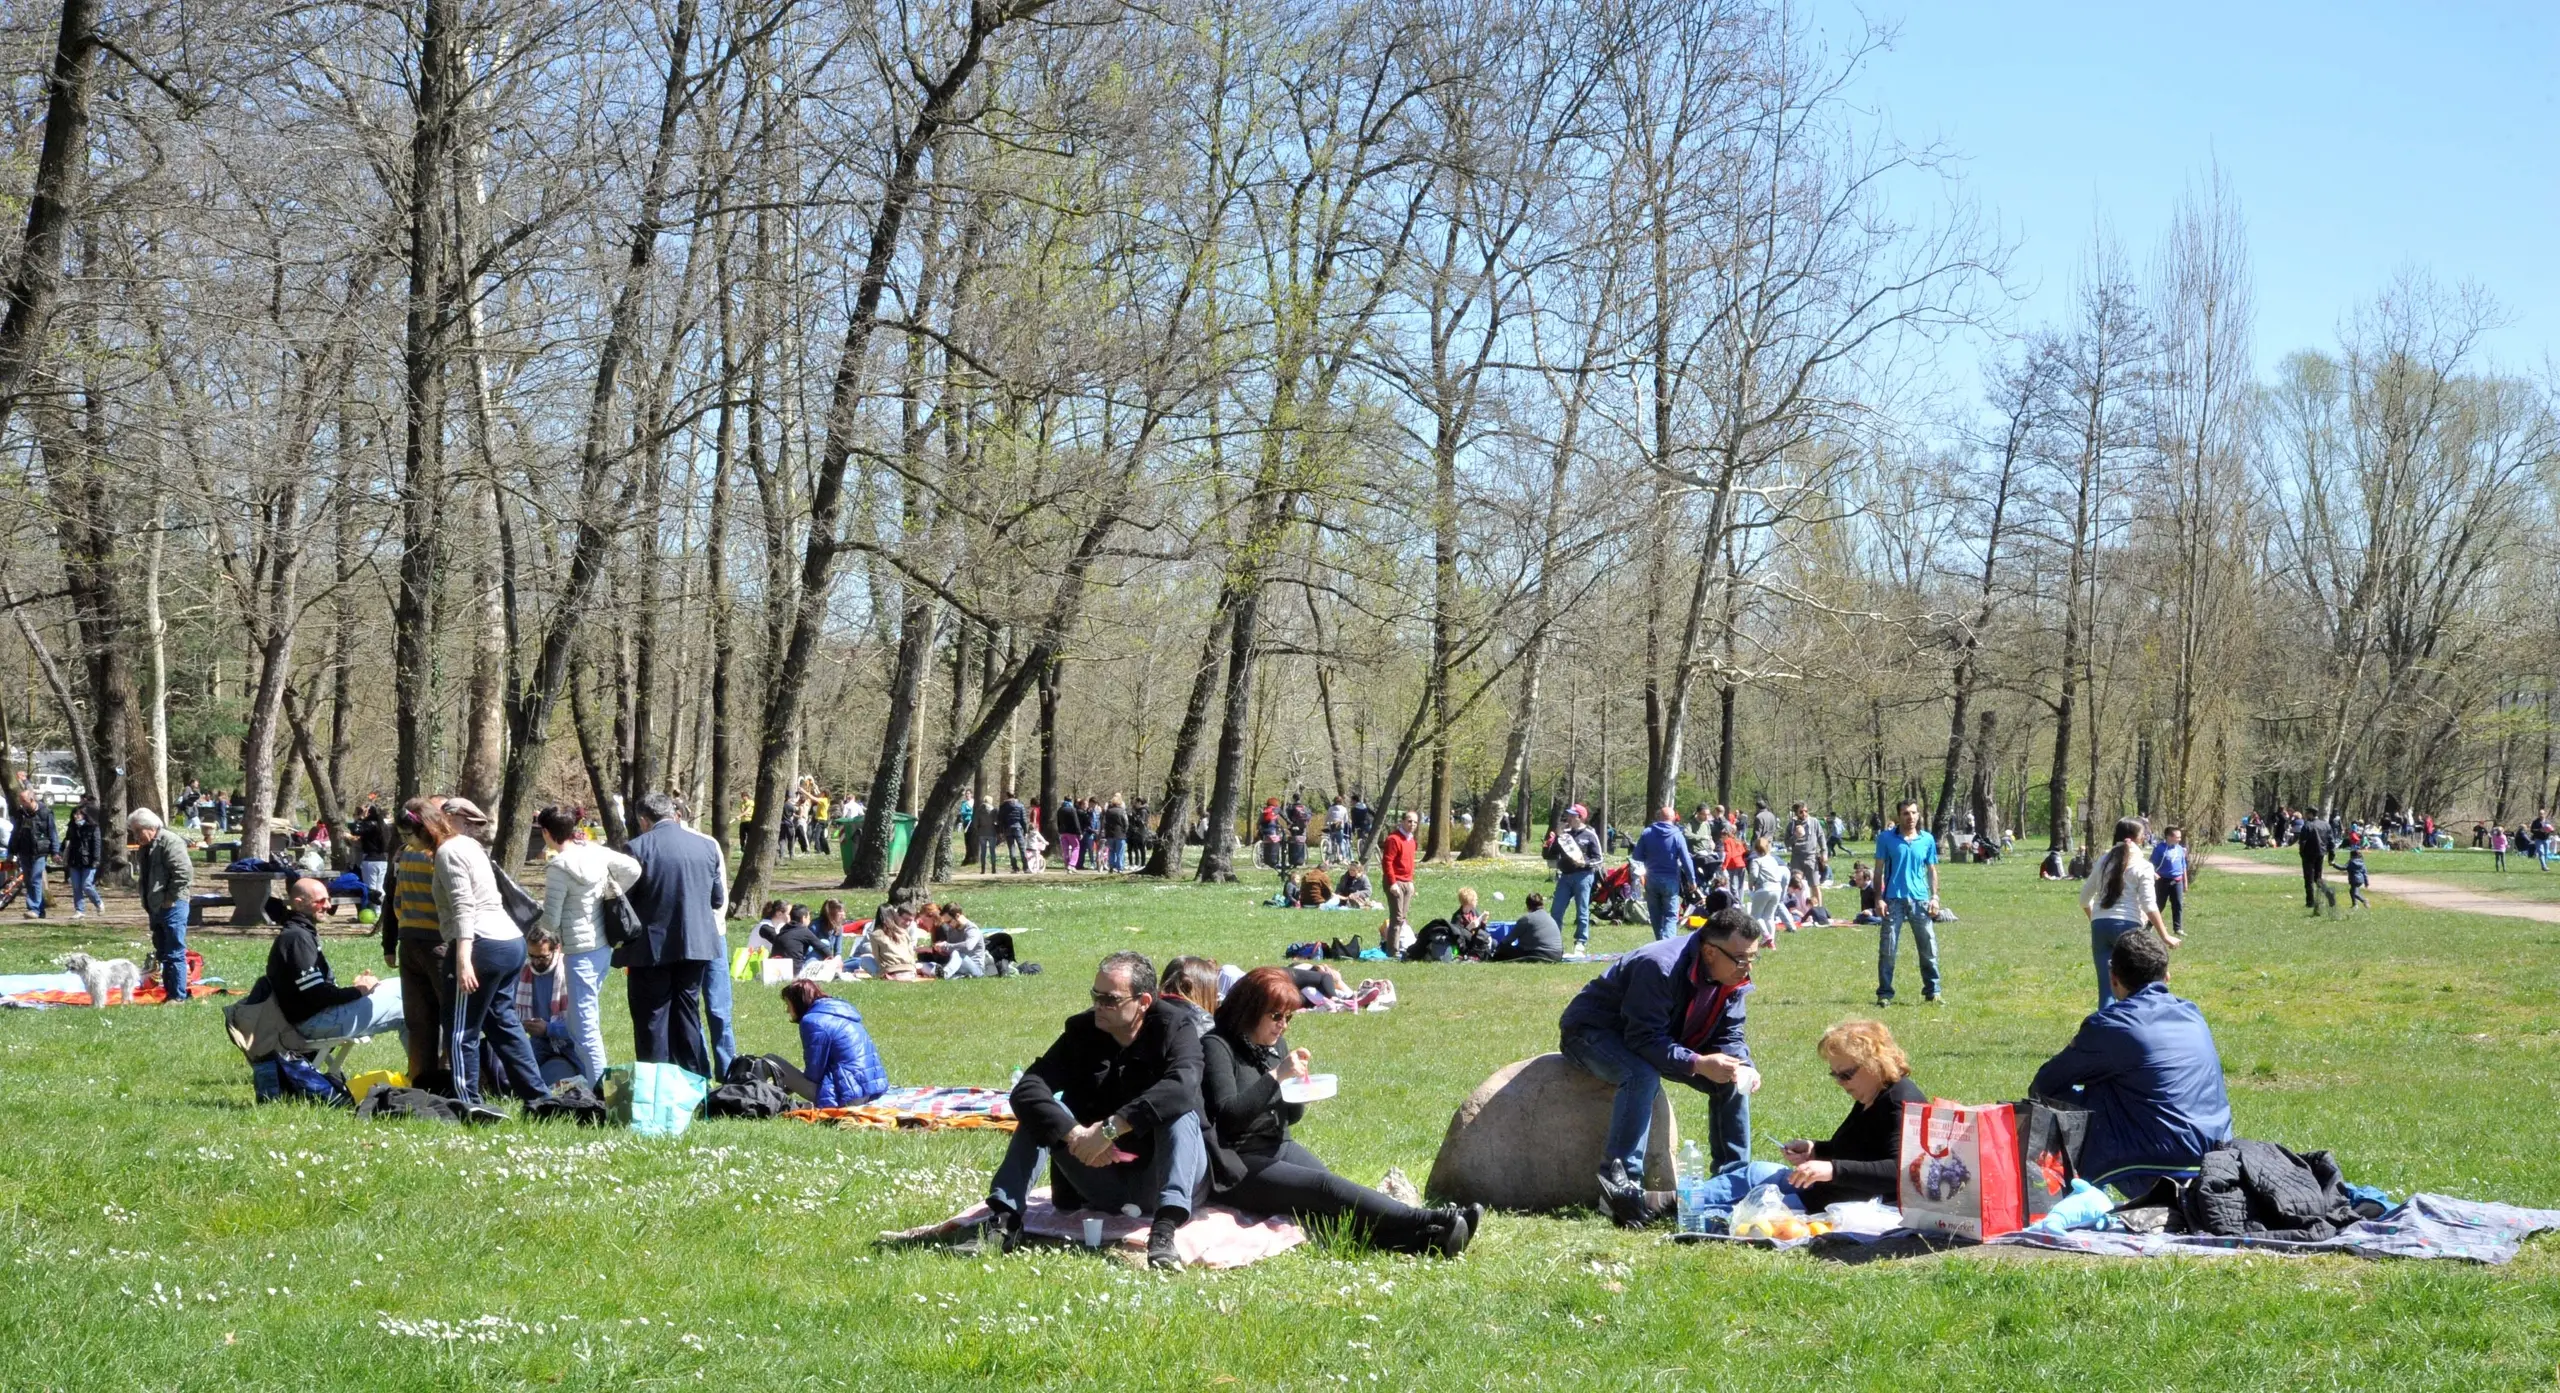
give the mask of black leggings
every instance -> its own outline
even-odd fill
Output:
[[[1351,1218],[1382,1248],[1418,1250],[1427,1238],[1425,1212],[1335,1174],[1302,1146],[1292,1140],[1219,1197],[1223,1202],[1249,1213],[1285,1213],[1301,1220]]]

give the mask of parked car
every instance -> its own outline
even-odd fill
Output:
[[[56,806],[77,805],[86,795],[85,787],[76,779],[60,773],[40,772],[31,776],[27,787],[39,798]]]

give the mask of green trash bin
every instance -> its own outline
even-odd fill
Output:
[[[911,814],[893,813],[887,863],[888,872],[893,876],[905,858],[917,824],[917,818]],[[865,820],[862,815],[833,819],[836,830],[841,866],[849,884],[852,875],[857,843]]]

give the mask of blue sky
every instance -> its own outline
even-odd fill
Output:
[[[2012,277],[2031,293],[2018,312],[2030,323],[2059,316],[2096,219],[2108,221],[2136,266],[2143,266],[2181,191],[2219,162],[2249,223],[2262,365],[2296,348],[2334,345],[2343,317],[2408,265],[2489,290],[2508,320],[2483,346],[2500,368],[2535,373],[2560,358],[2560,3],[2337,4],[2164,0],[2138,5],[2006,0],[1806,0],[1801,13],[1826,34],[1841,34],[1867,14],[1899,30],[1892,49],[1875,57],[1854,92],[1902,140],[1941,140],[1964,154],[1964,186],[2016,244]]]

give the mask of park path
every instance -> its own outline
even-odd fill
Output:
[[[2425,879],[2395,874],[2372,874],[2369,889],[2425,908],[2486,914],[2560,924],[2560,903],[2529,901],[2477,892]],[[2244,858],[2212,852],[2202,859],[2207,867],[2236,874],[2299,877],[2297,867],[2272,865]]]

